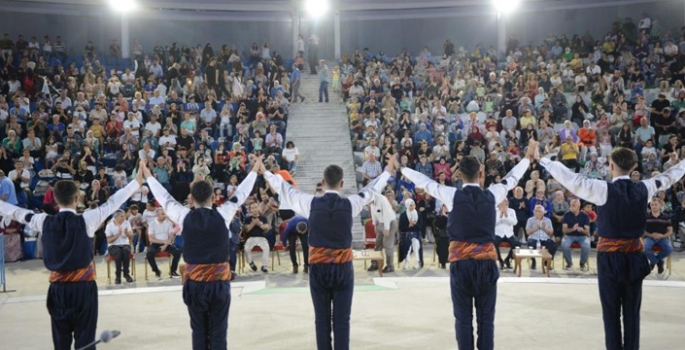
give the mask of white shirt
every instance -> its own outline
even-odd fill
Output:
[[[299,156],[299,152],[297,148],[293,147],[294,148],[289,148],[283,149],[282,153],[282,157],[289,162],[291,162],[295,161],[296,156]]]
[[[514,226],[518,223],[515,210],[507,207],[507,216],[506,218],[497,206],[496,209],[496,218],[495,235],[502,238],[507,237],[514,237]]]
[[[25,169],[22,169],[21,174],[18,174],[17,170],[15,169],[9,172],[7,176],[10,180],[14,181],[18,181],[18,177],[27,178],[30,180],[26,183],[20,180],[20,185],[21,189],[29,187],[31,178],[31,175],[29,171]]]
[[[182,228],[186,216],[190,213],[190,209],[178,203],[154,177],[151,177],[146,180],[156,200],[158,201],[168,217],[175,222]],[[237,199],[236,203],[229,200],[215,210],[224,218],[226,226],[228,229],[236,212],[245,201],[252,190],[257,177],[256,172],[252,171],[248,175],[241,183],[234,194]]]
[[[145,128],[143,129],[151,131],[153,136],[157,136],[162,127],[160,123],[159,122],[151,123],[153,122],[148,122],[145,126]]]
[[[156,211],[154,210],[149,210],[145,209],[142,214],[143,223],[147,224],[149,226],[155,219],[156,221]]]
[[[150,222],[148,228],[148,234],[158,240],[163,241],[168,241],[170,236],[173,229],[173,225],[170,220],[165,219],[162,223],[156,218]]]
[[[117,210],[138,189],[139,185],[137,181],[133,181],[124,188],[114,193],[107,202],[95,209],[83,211],[82,216],[86,224],[86,233],[90,238],[94,237],[95,232],[105,220]],[[9,216],[14,220],[26,225],[35,232],[42,232],[43,228],[43,224],[48,215],[44,213],[36,214],[33,211],[20,208],[0,200],[0,214],[3,216]],[[30,214],[34,214],[30,221],[26,221],[26,216]],[[62,208],[59,212],[66,211],[76,212],[68,208]]]
[[[143,149],[139,150],[139,158],[142,159],[148,159],[155,160],[155,151],[151,149],[150,149],[147,151],[144,150],[146,149]]]
[[[170,134],[169,136],[161,136],[159,139],[159,143],[160,147],[168,143],[169,145],[166,149],[173,150],[174,150],[177,142],[175,136]]]
[[[311,203],[315,196],[301,191],[293,187],[289,184],[279,175],[275,175],[268,171],[264,173],[264,177],[269,183],[272,188],[278,192],[282,204],[284,203],[294,211],[299,214],[305,217],[310,217]],[[373,199],[373,192],[380,192],[384,189],[391,174],[385,171],[361,191],[363,196],[359,194],[347,197],[350,202],[352,209],[352,216],[353,218],[359,215],[365,206],[369,204]],[[335,191],[328,190],[326,193],[339,193]]]
[[[319,37],[314,34],[311,34],[309,38],[310,42],[313,45],[317,45],[317,47],[320,43],[320,41]]]
[[[441,185],[421,173],[406,167],[400,172],[415,184],[415,187],[424,189],[428,193],[447,207],[449,213],[453,208],[454,198],[457,188],[448,186]],[[515,188],[527,170],[530,163],[528,159],[524,158],[504,177],[501,183],[491,185],[487,190],[491,192],[495,198],[495,203],[500,203],[506,196],[508,192]],[[464,183],[462,187],[471,186],[479,186],[478,184]]]
[[[601,74],[601,68],[597,65],[593,66],[595,67],[588,66],[586,70],[587,75],[590,75]]]
[[[388,199],[382,194],[378,193],[374,193],[373,196],[374,200],[370,205],[372,219],[375,225],[383,224],[383,230],[389,230],[392,223],[397,217],[395,212],[392,207]]]
[[[116,235],[121,230],[127,230],[132,231],[131,224],[127,221],[122,222],[122,224],[118,226],[112,219],[107,225],[105,229],[105,235],[108,237],[112,237]],[[129,245],[129,238],[124,231],[114,242],[108,244],[109,246],[120,245]]]
[[[305,51],[305,44],[303,39],[298,39],[297,44],[297,51]]]
[[[542,158],[539,163],[564,187],[582,199],[593,203],[598,206],[606,204],[608,195],[607,182],[602,180],[590,179],[577,173],[572,172],[560,162],[556,162],[546,158]],[[646,187],[648,191],[648,198],[652,198],[659,190],[667,189],[685,175],[685,161],[680,161],[678,164],[650,179],[641,181]],[[625,179],[630,179],[627,175],[611,179],[614,181]],[[660,187],[656,186],[659,181]]]

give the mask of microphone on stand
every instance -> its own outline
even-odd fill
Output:
[[[76,350],[86,350],[93,346],[98,344],[101,343],[107,343],[111,341],[113,339],[119,336],[122,332],[115,330],[109,331],[111,330],[104,330],[101,334],[100,339],[97,340],[85,346],[78,349]]]

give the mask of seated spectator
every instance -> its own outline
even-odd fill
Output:
[[[664,261],[673,251],[670,240],[670,236],[674,233],[672,222],[667,214],[662,212],[662,208],[664,204],[659,198],[653,198],[650,203],[650,210],[647,216],[644,238],[645,253],[649,260],[652,271],[657,265],[659,274],[664,273]],[[655,255],[652,248],[657,245],[662,251]]]
[[[573,243],[578,243],[581,247],[581,251],[580,266],[581,270],[586,270],[589,253],[591,247],[590,238],[590,221],[588,215],[580,210],[580,202],[577,198],[570,202],[570,209],[563,217],[562,221],[563,225],[562,229],[564,234],[561,244],[566,265],[565,269],[570,269],[573,265],[571,255],[571,247]]]
[[[282,151],[283,143],[283,138],[281,134],[277,132],[277,125],[271,125],[269,134],[266,135],[265,142],[267,154],[276,154],[280,155]]]
[[[122,268],[123,265],[123,273],[126,283],[134,283],[129,271],[131,247],[130,243],[133,238],[133,231],[130,222],[126,220],[126,216],[124,211],[120,209],[114,213],[112,218],[105,228],[105,233],[108,244],[108,253],[114,258],[115,266],[115,284],[121,284]]]
[[[178,264],[181,254],[181,250],[174,245],[175,236],[172,232],[174,228],[174,224],[167,219],[163,209],[159,208],[156,211],[156,219],[151,219],[148,223],[148,237],[150,244],[147,250],[146,257],[152,269],[156,276],[157,280],[161,280],[161,272],[158,267],[155,260],[155,254],[159,252],[168,252],[173,256],[170,274],[170,278],[179,280],[180,276],[177,272]]]
[[[544,180],[540,179],[539,171],[534,170],[530,172],[530,180],[526,181],[525,190],[526,196],[528,199],[532,198],[534,194],[538,191],[542,191],[544,193],[546,186]]]
[[[497,248],[498,257],[500,268],[506,267],[507,268],[511,268],[510,262],[513,255],[513,250],[520,246],[520,243],[514,232],[514,228],[518,223],[516,211],[513,209],[509,208],[509,201],[505,198],[497,207],[497,219],[495,229],[495,245]],[[499,246],[503,241],[510,244],[510,250],[507,256],[504,260],[502,259]]]
[[[560,161],[567,167],[575,170],[573,171],[578,172],[580,168],[580,164],[578,160],[580,153],[578,146],[573,140],[572,136],[568,135],[565,143],[561,145],[560,153],[561,157]]]
[[[363,182],[364,186],[379,176],[380,176],[383,171],[381,164],[376,158],[373,154],[369,154],[365,153],[365,157],[366,161],[362,165],[360,171],[363,177]]]
[[[292,140],[285,143],[287,148],[283,150],[282,155],[282,162],[285,166],[284,165],[285,170],[289,171],[292,176],[296,175],[297,164],[299,160],[299,152]]]
[[[15,190],[19,203],[20,206],[27,206],[30,202],[32,194],[30,189],[31,175],[30,171],[24,169],[24,164],[21,160],[17,160],[14,164],[15,168],[8,173],[7,176],[15,185]]]
[[[264,273],[269,273],[267,268],[270,249],[269,243],[265,237],[265,236],[271,229],[271,225],[269,225],[266,218],[260,215],[260,208],[259,203],[254,202],[250,205],[249,214],[245,218],[243,226],[244,226],[244,234],[246,238],[244,250],[246,255],[247,261],[253,271],[257,271],[257,266],[253,263],[252,251],[256,245],[262,250],[261,271]]]
[[[526,224],[525,232],[529,235],[527,244],[529,248],[537,248],[541,246],[545,247],[554,258],[557,246],[552,238],[554,230],[550,219],[544,216],[547,213],[545,209],[542,205],[536,205],[534,208],[534,216],[529,218]],[[536,260],[532,258],[531,269],[536,269]],[[547,266],[551,271],[552,267]]]

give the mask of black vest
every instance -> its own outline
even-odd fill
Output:
[[[88,266],[93,260],[94,253],[92,239],[87,235],[86,224],[82,216],[69,211],[62,211],[55,215],[48,215],[43,223],[42,231],[43,257],[43,261],[46,268],[51,271],[67,271],[76,270]]]
[[[644,236],[647,215],[648,191],[644,184],[627,179],[623,179],[607,183],[607,202],[603,205],[597,207],[597,212],[598,236],[608,238],[638,238]]]
[[[351,248],[352,244],[352,208],[349,200],[341,197],[338,194],[329,192],[320,197],[316,197],[312,200],[311,204],[309,220],[309,246],[322,247],[337,249],[344,249]]]
[[[496,218],[496,205],[494,196],[490,191],[474,186],[466,186],[461,190],[456,191],[453,200],[453,209],[448,215],[448,221],[447,230],[450,241],[458,241],[483,244],[490,242],[494,242]]]
[[[182,233],[183,241],[183,258],[186,263],[193,264],[215,264],[229,261],[230,246],[229,231],[227,227],[227,223],[218,211],[207,208],[199,208],[191,211],[184,220]]]

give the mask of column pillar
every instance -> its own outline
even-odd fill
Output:
[[[127,13],[122,13],[121,18],[121,41],[120,39],[121,46],[122,58],[130,58],[130,42],[129,25],[129,21]]]
[[[339,6],[334,9],[334,55],[336,60],[341,60],[341,38],[340,17],[340,13]],[[340,5],[338,3],[336,5]]]
[[[499,13],[497,15],[497,48],[498,56],[500,57],[504,56],[505,58],[507,54],[506,51],[506,41],[507,37],[506,24],[506,17]]]
[[[300,21],[299,12],[295,8],[292,13],[292,28],[293,48],[293,52],[292,57],[294,58],[298,55],[297,47],[300,31]],[[287,67],[285,68],[289,68],[291,67]]]

